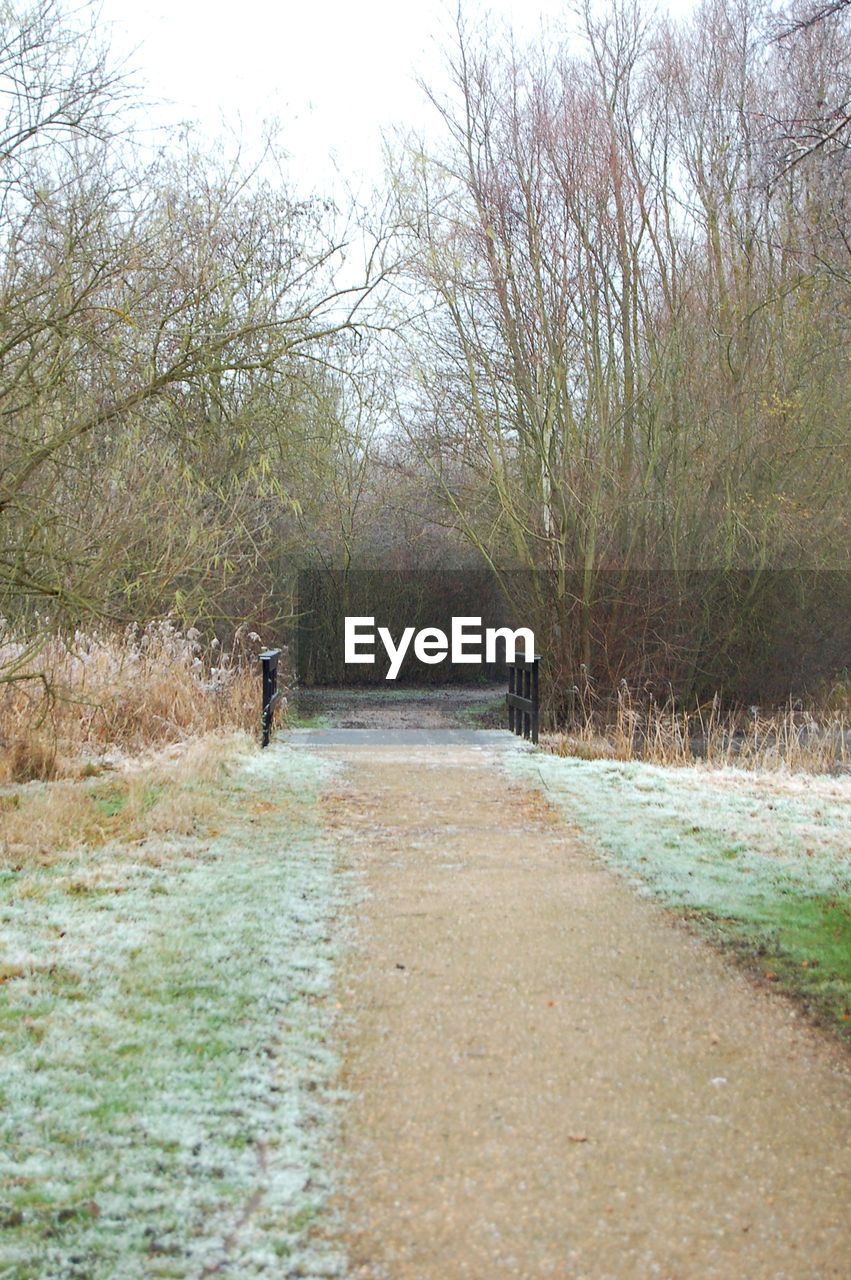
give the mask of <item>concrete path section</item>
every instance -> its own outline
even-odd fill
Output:
[[[501,751],[523,745],[509,731],[442,728],[393,728],[359,729],[334,727],[297,729],[282,732],[278,739],[296,746],[320,748],[339,747],[365,747],[370,748],[397,747],[403,750],[415,747],[451,748],[462,745],[480,750]]]
[[[851,1276],[851,1087],[844,1053],[803,1021],[788,1002],[756,989],[745,975],[607,870],[535,793],[526,791],[500,768],[500,753],[456,739],[437,748],[411,737],[362,747],[316,742],[343,763],[323,817],[364,891],[352,919],[355,941],[339,992],[344,1064],[341,1084],[351,1095],[342,1143],[348,1188],[340,1203],[352,1276],[384,1280],[496,1280],[501,1277],[607,1280],[811,1280]]]

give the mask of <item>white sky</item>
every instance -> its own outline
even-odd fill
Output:
[[[259,144],[265,119],[279,119],[291,178],[300,189],[328,189],[336,166],[350,181],[381,181],[381,133],[399,124],[427,129],[430,117],[415,78],[422,73],[430,82],[440,80],[440,48],[450,42],[455,4],[448,0],[219,0],[102,0],[103,19],[115,51],[129,58],[148,94],[164,104],[156,114],[161,122],[196,121],[211,137],[229,131],[250,149]],[[569,11],[564,0],[493,0],[487,6],[491,24],[507,21],[522,34],[533,34],[543,16],[561,20]],[[691,8],[691,0],[660,0],[660,7],[679,15]]]

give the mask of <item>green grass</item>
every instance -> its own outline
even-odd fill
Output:
[[[285,728],[290,729],[321,729],[328,728],[330,724],[330,720],[326,715],[319,713],[311,713],[301,714],[296,711],[288,715]]]
[[[339,687],[328,685],[299,689],[295,695],[297,700],[308,700],[312,698],[317,701],[329,699],[336,703],[346,703],[355,704],[366,701],[401,702],[426,700],[441,696],[445,691],[445,687],[439,684],[432,686],[407,686],[396,681],[387,681],[353,687]]]
[[[5,947],[0,988],[0,1277],[5,1280],[130,1280],[145,1277],[199,1277],[219,1268],[242,1279],[279,1274],[280,1256],[330,1275],[335,1261],[315,1258],[308,1234],[328,1192],[327,1141],[334,1061],[326,1042],[330,1019],[328,1001],[334,956],[330,919],[339,894],[331,852],[316,821],[315,802],[327,765],[275,746],[218,781],[231,801],[215,838],[151,838],[142,846],[108,845],[6,873],[0,882],[0,922]],[[106,785],[93,797],[107,816],[120,812],[121,792]]]
[[[128,803],[129,797],[128,791],[118,783],[106,788],[93,788],[88,792],[92,804],[103,817],[112,818],[119,816],[125,809]],[[142,813],[148,813],[164,795],[164,787],[153,785],[145,788],[141,797],[140,808]]]
[[[505,728],[507,724],[507,715],[505,699],[501,697],[467,705],[460,708],[457,713],[459,719],[471,728],[493,729],[498,728]]]
[[[842,1035],[851,1038],[851,860],[847,836],[851,806],[851,785],[836,779],[773,779],[731,770],[671,769],[637,763],[561,759],[541,753],[512,759],[509,766],[543,788],[548,798],[576,823],[597,850],[643,892],[650,892],[721,942],[730,946],[764,979],[802,1000],[810,1010]]]

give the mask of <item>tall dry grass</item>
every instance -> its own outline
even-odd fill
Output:
[[[724,709],[718,695],[709,703],[689,709],[678,706],[672,697],[662,704],[650,694],[643,696],[632,691],[623,681],[613,696],[602,694],[582,671],[580,685],[573,689],[573,719],[568,731],[542,736],[542,745],[557,755],[641,761],[670,766],[703,764],[759,770],[783,769],[814,773],[842,772],[851,768],[851,684],[838,683],[809,709],[793,701],[783,707],[767,709],[756,706]]]
[[[101,764],[219,730],[256,731],[259,716],[260,682],[256,657],[262,647],[259,636],[243,627],[226,653],[215,639],[206,648],[197,629],[182,630],[166,620],[140,628],[133,624],[120,634],[78,631],[73,637],[49,636],[33,648],[10,636],[0,637],[0,670],[15,674],[0,685],[0,783],[79,776]]]

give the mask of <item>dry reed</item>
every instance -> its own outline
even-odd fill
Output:
[[[259,637],[243,628],[238,631],[233,646],[225,654],[215,639],[205,649],[197,629],[181,630],[166,620],[140,628],[134,624],[119,635],[79,631],[72,637],[50,636],[29,652],[23,643],[11,637],[0,638],[0,671],[14,672],[14,678],[0,683],[0,783],[78,776],[147,749],[178,743],[217,730],[255,730],[259,714],[259,677],[256,656],[261,647]]]
[[[700,762],[714,766],[731,766],[755,770],[785,769],[798,772],[827,773],[846,771],[851,767],[851,726],[848,685],[835,685],[816,707],[808,709],[795,702],[768,711],[757,706],[724,709],[717,694],[709,703],[686,709],[676,704],[672,696],[662,704],[651,695],[638,696],[622,681],[615,696],[601,696],[583,670],[580,685],[573,690],[573,713],[571,727],[566,731],[542,736],[542,744],[556,755],[641,761],[672,766],[688,766]]]

